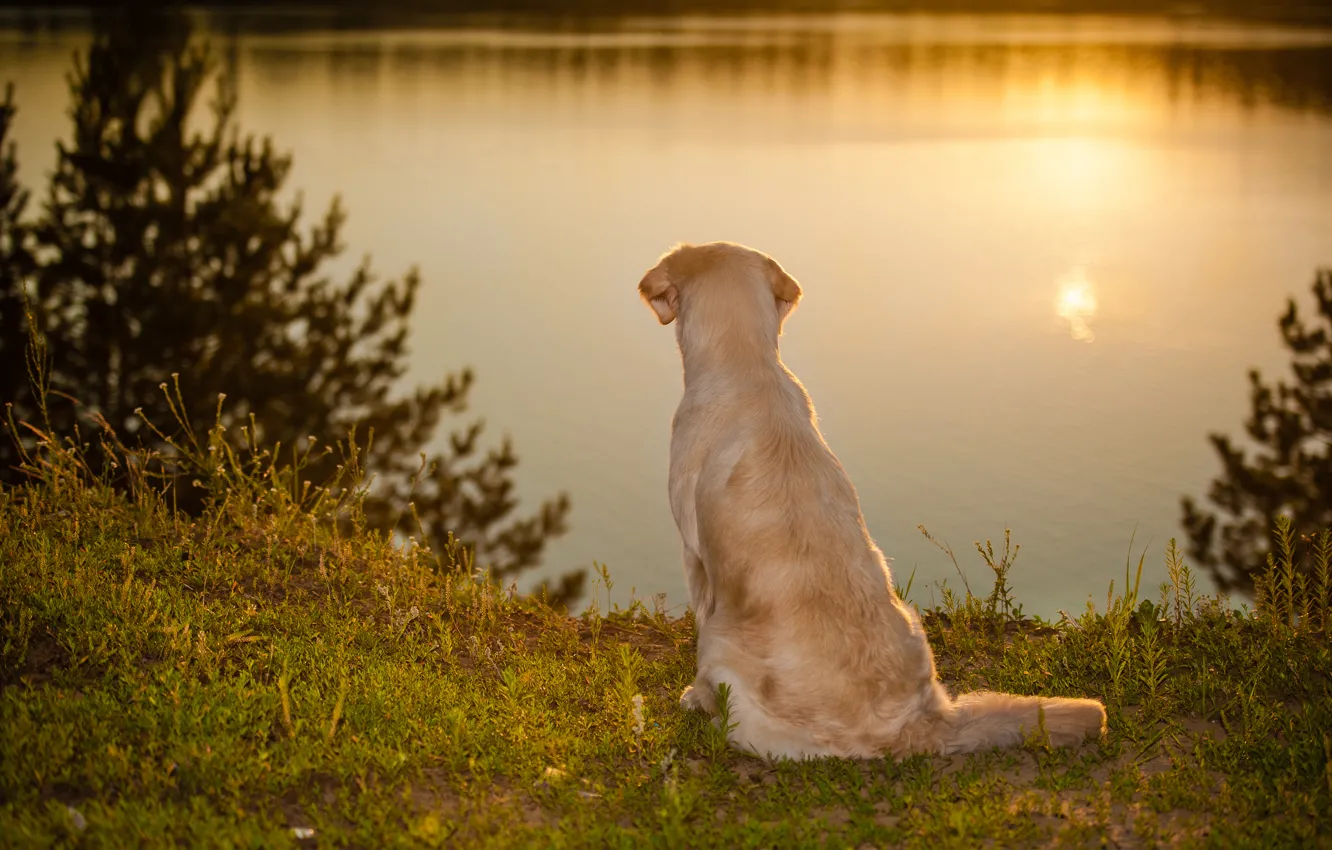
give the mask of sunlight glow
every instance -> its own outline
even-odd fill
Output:
[[[1095,334],[1089,323],[1096,313],[1098,306],[1091,282],[1088,279],[1084,270],[1079,268],[1072,271],[1060,280],[1055,307],[1057,316],[1069,323],[1070,334],[1072,339],[1091,343],[1095,338]]]
[[[1115,144],[1101,140],[1085,139],[1061,139],[1041,146],[1046,179],[1050,181],[1052,188],[1063,196],[1067,202],[1077,206],[1100,205],[1115,188],[1115,181],[1122,167]]]

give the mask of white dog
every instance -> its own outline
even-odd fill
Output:
[[[783,323],[801,296],[800,286],[771,257],[734,243],[713,243],[672,249],[643,277],[638,290],[664,325],[674,321],[684,369],[684,394],[672,423],[669,499],[683,543],[687,586],[698,629],[698,675],[680,698],[683,705],[715,713],[717,685],[730,685],[731,744],[761,754],[799,758],[825,755],[862,757],[919,752],[947,753],[1016,745],[1043,726],[1052,745],[1069,745],[1105,731],[1105,712],[1099,701],[976,692],[952,699],[936,676],[932,654],[916,615],[895,594],[885,560],[867,532],[854,487],[817,428],[813,406],[802,385],[781,361],[777,346]]]

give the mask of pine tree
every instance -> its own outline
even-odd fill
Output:
[[[1313,326],[1303,323],[1293,298],[1278,321],[1283,341],[1291,354],[1294,383],[1265,384],[1258,369],[1249,372],[1251,412],[1244,428],[1256,447],[1252,454],[1220,433],[1209,437],[1222,462],[1223,473],[1211,483],[1208,496],[1217,511],[1202,510],[1189,496],[1182,499],[1183,523],[1189,539],[1189,554],[1200,564],[1207,567],[1222,590],[1252,593],[1255,576],[1265,568],[1275,517],[1283,514],[1290,517],[1296,534],[1308,536],[1332,526],[1332,328],[1332,269],[1317,271],[1312,288],[1319,312]]]
[[[123,12],[97,20],[93,43],[71,75],[73,139],[61,144],[44,211],[33,227],[37,303],[52,357],[51,381],[78,402],[51,404],[52,427],[64,434],[96,412],[121,434],[162,451],[169,449],[144,421],[163,429],[176,422],[162,385],[179,386],[190,431],[205,435],[219,418],[233,437],[253,419],[260,444],[305,447],[310,436],[325,447],[346,439],[354,425],[367,452],[362,463],[376,478],[365,512],[372,525],[418,535],[417,519],[403,509],[410,497],[431,545],[442,546],[449,532],[476,548],[476,560],[502,582],[538,563],[547,540],[564,532],[570,503],[564,494],[541,504],[535,514],[519,518],[511,475],[517,460],[508,440],[483,451],[479,421],[452,434],[446,451],[427,457],[426,473],[417,477],[423,453],[446,416],[464,412],[474,375],[467,369],[403,397],[393,393],[406,369],[408,324],[420,282],[414,268],[398,281],[382,281],[364,260],[346,282],[334,282],[323,269],[345,249],[339,237],[346,217],[337,199],[313,228],[301,229],[302,204],[278,201],[292,162],[268,140],[241,135],[234,126],[235,90],[208,46],[193,39],[187,20],[180,12]],[[333,476],[338,457],[329,454],[302,472],[316,484]],[[565,575],[555,597],[577,594],[581,577]],[[13,480],[13,456],[0,458]],[[6,281],[6,298],[18,291],[18,283]]]
[[[17,156],[15,147],[8,137],[16,111],[12,86],[7,86],[4,100],[0,104],[0,404],[13,401],[26,410],[29,382],[26,366],[27,328],[24,285],[31,279],[33,260],[30,250],[30,235],[23,219],[29,195],[17,183]],[[0,440],[0,461],[5,460],[13,449]]]

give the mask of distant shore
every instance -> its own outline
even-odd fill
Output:
[[[278,27],[308,25],[312,17],[330,25],[367,27],[438,25],[454,18],[484,16],[521,16],[536,19],[589,19],[638,15],[813,14],[871,12],[912,14],[1105,15],[1161,16],[1185,19],[1205,18],[1332,26],[1332,3],[1328,0],[1249,3],[1242,0],[1207,0],[1187,3],[1137,2],[1130,0],[1011,0],[1000,4],[977,0],[943,0],[936,2],[877,0],[655,0],[562,0],[419,0],[366,4],[352,0],[286,0],[277,4],[216,1],[183,5],[206,13],[230,13]],[[27,26],[58,26],[61,21],[90,15],[99,5],[55,0],[41,4],[0,0],[0,22],[16,17]]]

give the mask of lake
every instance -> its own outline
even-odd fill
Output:
[[[531,502],[563,488],[573,497],[572,532],[549,547],[547,571],[606,563],[618,603],[664,591],[673,608],[685,600],[678,542],[666,496],[669,423],[682,386],[674,338],[640,301],[634,287],[659,254],[677,241],[737,240],[774,255],[806,291],[782,338],[783,358],[812,394],[826,438],[857,485],[869,529],[918,603],[960,583],[952,563],[917,531],[919,523],[952,545],[975,590],[989,590],[989,574],[970,543],[1011,533],[1022,548],[1011,578],[1026,611],[1049,616],[1098,600],[1145,548],[1149,586],[1163,579],[1162,550],[1179,529],[1180,495],[1202,495],[1220,467],[1205,435],[1240,432],[1248,407],[1246,369],[1286,370],[1275,320],[1291,295],[1306,303],[1315,267],[1332,263],[1332,31],[1198,20],[840,14],[835,16],[625,19],[521,28],[492,23],[395,30],[210,26],[240,84],[239,124],[295,154],[291,184],[317,212],[338,192],[349,210],[347,266],[367,252],[388,276],[419,264],[424,280],[415,318],[412,379],[427,382],[470,363],[478,374],[472,410],[516,442],[519,492]],[[0,18],[0,80],[15,81],[22,180],[34,187],[54,162],[53,140],[67,134],[65,79],[71,54],[88,37],[79,25],[27,32]]]

